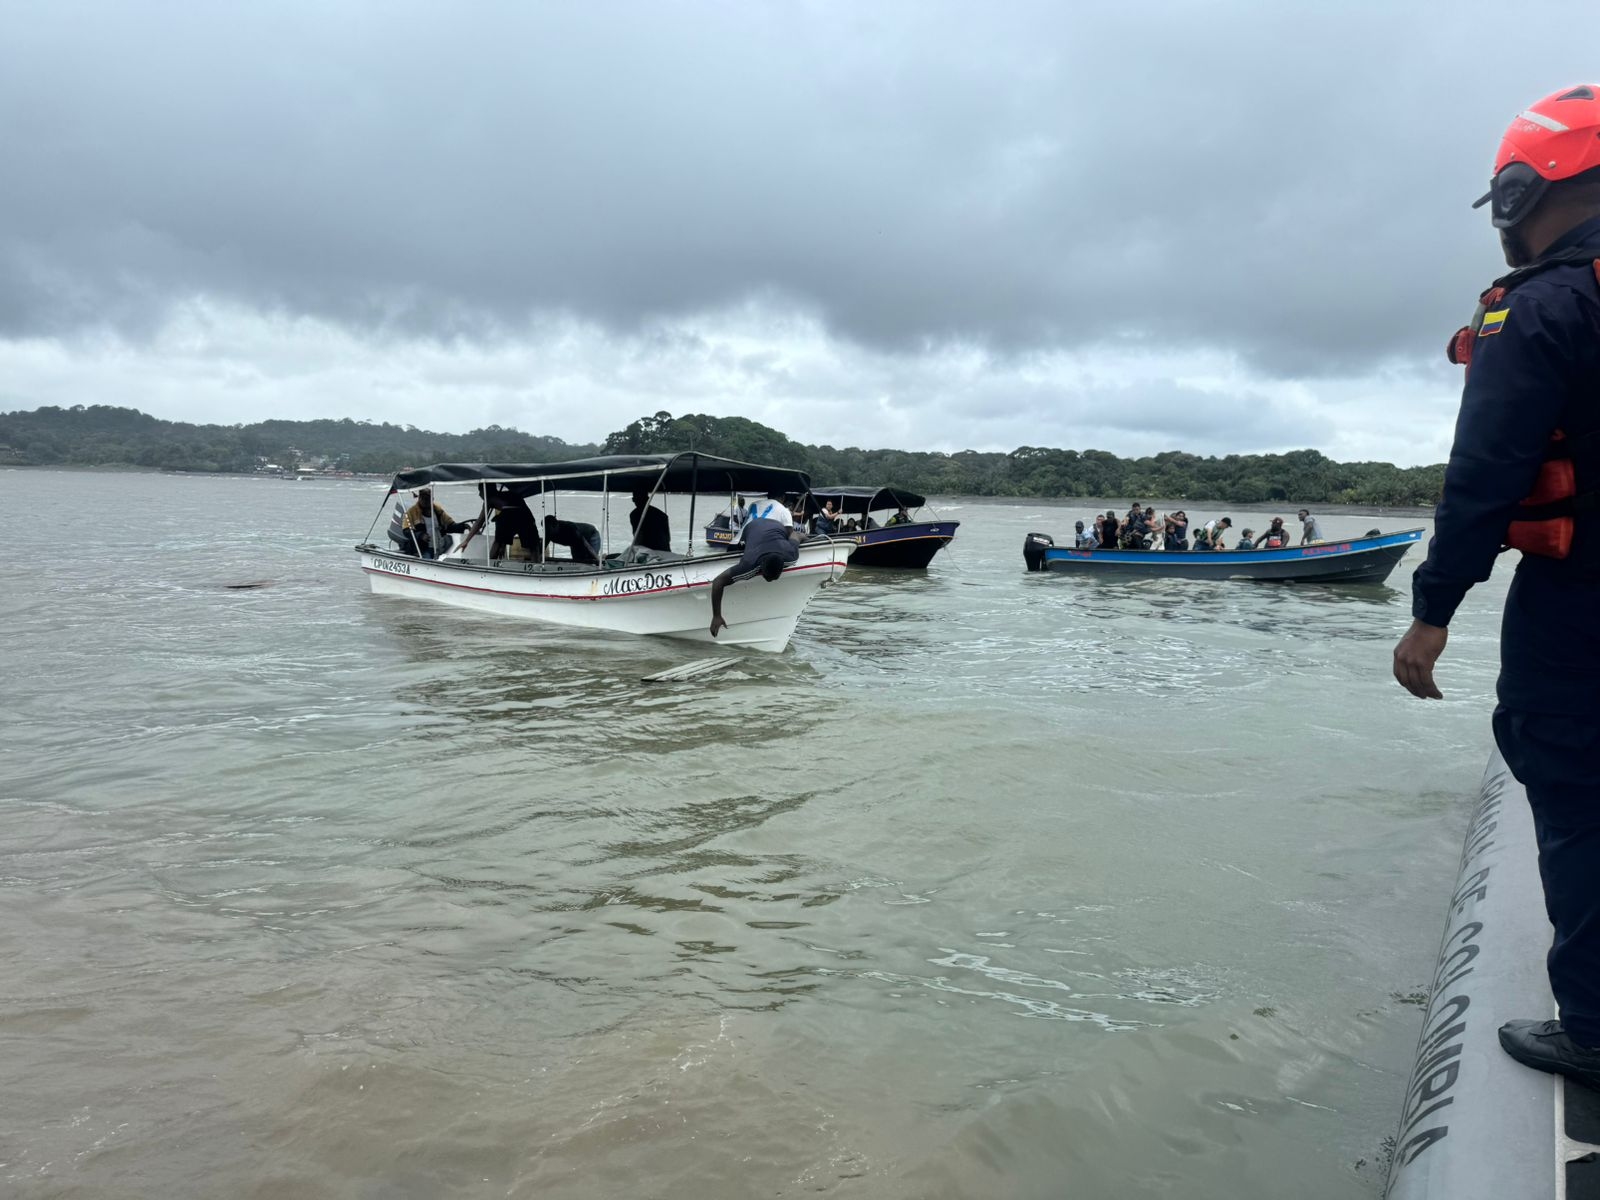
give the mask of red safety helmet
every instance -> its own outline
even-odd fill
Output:
[[[1551,183],[1572,178],[1600,167],[1600,84],[1576,86],[1545,97],[1522,112],[1511,122],[1499,145],[1490,190],[1472,206],[1476,208],[1492,202],[1492,225],[1505,230],[1515,226],[1533,210]]]

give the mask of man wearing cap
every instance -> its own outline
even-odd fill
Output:
[[[456,521],[440,506],[434,505],[431,488],[423,487],[416,493],[417,499],[405,512],[402,523],[403,542],[421,558],[433,559],[450,548],[450,540],[443,534],[463,532],[469,527],[465,523]]]
[[[1195,539],[1195,549],[1213,551],[1223,549],[1222,535],[1232,527],[1231,517],[1224,517],[1206,522]]]
[[[1290,533],[1285,527],[1283,518],[1274,516],[1271,520],[1269,527],[1263,534],[1258,548],[1265,549],[1287,548],[1290,544]]]
[[[1597,526],[1597,447],[1600,443],[1600,188],[1600,84],[1565,89],[1539,101],[1513,120],[1500,145],[1487,198],[1510,271],[1482,295],[1475,319],[1449,343],[1450,360],[1469,367],[1430,550],[1413,578],[1413,624],[1394,650],[1394,675],[1418,698],[1440,698],[1433,671],[1446,645],[1448,623],[1470,587],[1488,578],[1503,544],[1524,550],[1505,601],[1494,735],[1508,765],[1524,786],[1533,813],[1547,912],[1555,931],[1546,966],[1561,1020],[1518,1019],[1500,1027],[1501,1045],[1514,1059],[1600,1087],[1600,624],[1600,530]]]

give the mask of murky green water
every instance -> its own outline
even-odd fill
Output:
[[[1414,552],[1387,590],[1071,580],[1023,574],[1019,544],[1030,528],[1061,533],[1095,505],[954,503],[962,533],[926,576],[855,571],[811,606],[790,649],[698,686],[645,686],[640,676],[705,656],[706,647],[511,623],[368,593],[349,549],[383,501],[381,485],[9,471],[0,483],[13,523],[1,610],[7,702],[0,724],[0,1029],[0,1193],[21,1197],[1365,1197],[1376,1193],[1421,1014],[1406,998],[1428,978],[1468,804],[1487,753],[1501,572],[1457,620],[1437,705],[1411,701],[1388,677]],[[1413,521],[1329,516],[1330,537]]]

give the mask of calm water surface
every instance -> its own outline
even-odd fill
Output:
[[[708,655],[704,646],[522,625],[368,593],[350,549],[383,501],[382,485],[8,471],[0,479],[13,530],[1,606],[7,703],[0,717],[0,1005],[0,1193],[10,1197],[1284,1197],[1373,1197],[1403,1089],[1467,809],[1488,750],[1497,614],[1508,571],[1473,596],[1453,631],[1440,705],[1411,701],[1388,677],[1416,550],[1389,587],[1330,589],[1026,577],[1019,544],[1030,528],[1061,534],[1094,506],[951,502],[962,533],[926,575],[856,571],[812,604],[790,649],[700,685],[646,686],[639,677]],[[1414,521],[1329,516],[1330,537]]]

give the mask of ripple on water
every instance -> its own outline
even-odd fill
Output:
[[[83,501],[121,514],[146,537],[73,558],[25,544],[0,605],[11,700],[0,719],[6,837],[0,849],[0,1030],[9,1033],[10,1104],[0,1098],[0,1191],[13,1196],[145,1194],[328,1197],[414,1195],[739,1197],[813,1190],[843,1196],[1366,1196],[1376,1185],[1350,1167],[1388,1133],[1417,1026],[1412,994],[1436,939],[1438,898],[1459,843],[1458,802],[1474,785],[1493,680],[1493,617],[1464,610],[1452,642],[1451,702],[1418,717],[1387,681],[1387,645],[1407,616],[1398,590],[1227,587],[1029,578],[1019,569],[1019,534],[1070,523],[1073,508],[964,503],[958,543],[925,574],[853,570],[814,601],[787,655],[748,655],[716,680],[657,688],[641,677],[707,656],[707,647],[511,623],[363,593],[349,547],[383,499],[382,487],[7,472],[27,511]]]

